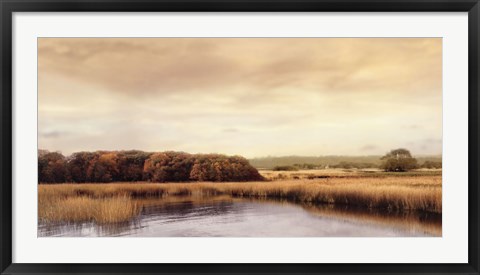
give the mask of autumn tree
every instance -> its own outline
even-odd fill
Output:
[[[68,172],[66,160],[62,154],[58,152],[50,152],[43,150],[39,150],[38,159],[38,181],[44,183],[62,183],[68,181]]]
[[[216,174],[217,172],[214,167],[214,157],[211,156],[213,155],[195,155],[195,161],[190,172],[189,179],[195,181],[215,181],[217,177]]]
[[[129,182],[134,181],[139,181],[143,180],[143,172],[145,161],[150,157],[151,153],[142,152],[142,151],[133,150],[131,151],[124,151],[118,152],[118,164],[120,175],[120,180]]]
[[[91,162],[96,156],[96,154],[91,152],[78,152],[71,155],[67,160],[67,164],[70,175],[73,182],[80,183],[84,183],[92,180],[87,176],[87,170]]]
[[[39,151],[38,163],[39,169],[39,182],[66,182],[71,181],[76,183],[125,181],[130,182],[144,180],[158,182],[211,181],[215,182],[228,181],[243,181],[264,180],[258,172],[245,158],[238,156],[231,157],[217,154],[197,154],[193,155],[181,152],[172,152],[150,153],[131,150],[133,151],[115,151],[77,152],[66,158],[59,153],[51,153],[47,151]]]
[[[416,159],[412,157],[411,153],[406,149],[401,148],[399,149],[392,150],[380,159],[383,161],[381,166],[385,171],[396,172],[405,172],[414,169],[418,167]]]
[[[95,157],[91,159],[87,168],[87,178],[94,182],[110,182],[119,180],[119,171],[117,163],[118,157],[116,152],[96,152]]]
[[[213,181],[217,182],[224,181],[242,181],[263,180],[263,178],[254,167],[252,167],[246,159],[240,156],[228,157],[223,155],[213,154],[207,155],[194,155],[195,161],[190,174],[190,180],[199,181]]]
[[[190,154],[179,152],[163,152],[161,153],[155,153],[150,156],[145,162],[144,167],[144,178],[156,182],[171,182],[188,181],[193,164],[193,160]]]

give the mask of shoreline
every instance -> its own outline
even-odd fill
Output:
[[[205,197],[223,195],[240,198],[264,199],[273,200],[285,200],[293,203],[317,205],[343,205],[355,207],[362,209],[376,209],[382,211],[421,211],[442,214],[442,179],[441,175],[430,175],[426,176],[390,176],[380,177],[376,176],[319,178],[311,180],[304,179],[251,182],[210,182],[166,183],[128,182],[101,184],[97,183],[71,184],[38,184],[39,212],[39,219],[54,220],[69,220],[73,221],[92,218],[87,212],[83,215],[75,214],[67,208],[72,208],[71,201],[82,199],[93,204],[99,203],[103,207],[115,198],[120,198],[124,201],[142,198],[148,198],[163,199],[170,196],[198,196]],[[129,213],[135,215],[134,206],[125,206]],[[79,205],[77,211],[84,212],[87,207]],[[111,220],[115,222],[116,218],[99,218],[99,220]],[[128,215],[118,214],[124,221]]]

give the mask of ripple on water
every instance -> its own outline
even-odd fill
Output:
[[[327,206],[323,207],[311,206],[301,206],[289,203],[228,198],[209,200],[197,200],[190,198],[178,198],[178,200],[163,201],[159,200],[145,204],[140,215],[132,221],[127,223],[104,225],[97,225],[93,223],[57,224],[50,224],[38,223],[38,237],[60,236],[81,237],[104,237],[117,236],[140,237],[312,237],[376,237],[441,236],[441,215],[389,213],[377,213]]]

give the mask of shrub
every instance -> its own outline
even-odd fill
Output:
[[[299,170],[298,167],[294,166],[275,166],[273,169],[273,171],[297,171]]]
[[[421,166],[422,168],[433,169],[438,169],[442,168],[442,162],[440,161],[436,162],[438,161],[425,161]]]

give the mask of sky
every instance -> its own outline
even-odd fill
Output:
[[[437,155],[442,153],[442,38],[38,38],[38,148],[70,154],[79,151],[111,150],[178,151],[193,153],[218,153],[252,157],[297,155],[306,156],[337,155],[381,155],[394,148],[407,148],[415,155]]]

